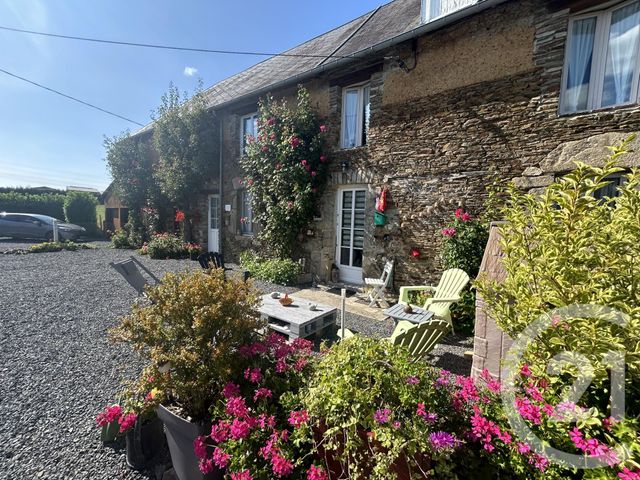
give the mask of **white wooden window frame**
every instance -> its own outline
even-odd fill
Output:
[[[342,88],[342,102],[341,125],[341,130],[340,145],[342,149],[348,149],[360,147],[364,145],[362,141],[364,124],[364,92],[366,88],[369,88],[369,103],[370,101],[370,82],[366,82],[348,86]],[[356,138],[356,142],[354,146],[346,145],[345,130],[346,124],[345,120],[346,110],[346,105],[347,93],[350,91],[357,91],[358,96],[357,117]]]
[[[631,96],[628,102],[601,107],[605,72],[612,13],[617,10],[633,3],[638,0],[629,0],[604,10],[592,11],[573,16],[569,20],[562,78],[559,113],[563,115],[577,114],[596,110],[613,108],[638,103],[640,70],[640,54],[636,56],[633,79],[631,87]],[[596,23],[589,89],[586,108],[582,110],[567,110],[566,103],[566,92],[568,76],[569,54],[571,50],[572,29],[575,21],[596,17]],[[640,39],[640,35],[636,42],[636,50]]]
[[[250,114],[242,116],[240,119],[240,151],[243,156],[246,152],[245,150],[246,148],[246,136],[247,134],[245,130],[245,120],[249,119],[257,121],[259,113],[255,112]],[[257,127],[255,133],[257,136]]]

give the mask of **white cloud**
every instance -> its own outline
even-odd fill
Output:
[[[194,67],[186,66],[188,67],[185,67],[183,72],[185,76],[191,77],[195,75],[198,71],[198,69]]]

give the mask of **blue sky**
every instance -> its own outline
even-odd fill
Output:
[[[183,0],[0,0],[0,26],[62,34],[136,42],[220,49],[280,52],[348,21],[386,2],[377,0],[307,2],[299,0]],[[0,68],[71,95],[142,123],[147,123],[162,94],[172,80],[181,90],[192,91],[201,77],[206,87],[263,59],[259,57],[203,54],[89,43],[28,35],[0,30]],[[127,129],[135,131],[138,127],[35,87],[0,72],[0,186],[53,186],[79,185],[103,189],[110,183],[104,162],[103,135],[111,136]],[[187,67],[197,70],[184,72]]]

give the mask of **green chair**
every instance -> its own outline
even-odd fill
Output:
[[[461,292],[468,283],[470,279],[466,272],[460,269],[451,269],[443,272],[441,279],[437,287],[429,286],[406,286],[400,288],[400,292],[399,303],[410,304],[409,297],[410,292],[432,291],[434,295],[426,300],[425,304],[419,308],[433,312],[436,318],[444,320],[449,323],[451,329],[453,330],[453,325],[451,319],[450,306],[461,299]]]
[[[407,321],[401,321],[397,324],[390,338],[383,339],[395,345],[400,345],[406,347],[410,352],[415,361],[420,359],[432,351],[437,344],[450,330],[450,325],[446,321],[440,320],[431,320],[417,325]],[[343,339],[347,339],[357,334],[345,328],[345,334]]]

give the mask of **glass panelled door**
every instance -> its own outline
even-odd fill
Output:
[[[209,198],[208,227],[208,252],[219,252],[220,228],[220,199],[219,195],[210,195]]]
[[[346,189],[338,191],[337,232],[336,262],[340,271],[340,280],[349,283],[359,284],[363,283],[362,274],[364,239],[366,189]]]

